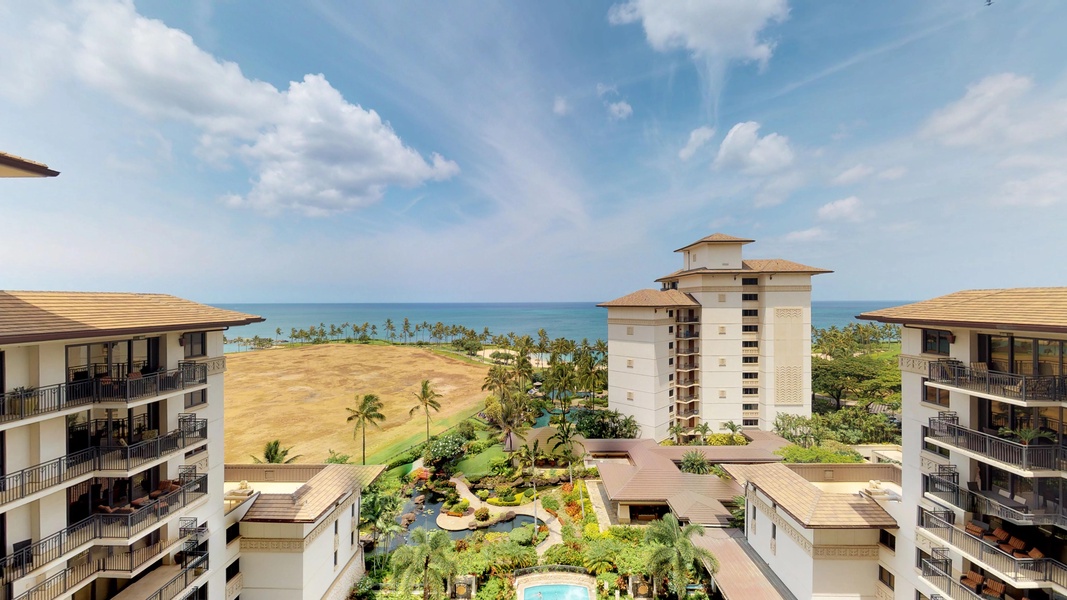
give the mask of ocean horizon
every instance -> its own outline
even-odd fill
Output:
[[[592,302],[537,302],[533,303],[220,303],[215,306],[262,316],[267,321],[236,328],[227,337],[277,337],[276,330],[280,328],[282,339],[288,339],[293,328],[304,329],[324,323],[326,327],[345,323],[377,325],[380,339],[385,337],[383,327],[386,319],[391,319],[399,332],[406,317],[413,327],[424,322],[462,325],[480,332],[487,327],[491,334],[515,333],[519,335],[530,335],[536,339],[538,330],[543,328],[551,339],[562,337],[577,341],[607,339],[607,311]],[[816,328],[843,327],[856,321],[855,316],[861,313],[906,303],[909,301],[812,301],[812,323]],[[238,348],[230,343],[225,350],[233,351]]]

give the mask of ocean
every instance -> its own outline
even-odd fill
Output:
[[[492,334],[514,332],[519,335],[529,334],[536,339],[538,330],[543,327],[551,339],[562,337],[578,341],[586,338],[591,342],[607,338],[606,309],[596,307],[593,302],[567,302],[563,303],[449,303],[331,304],[217,304],[221,307],[262,316],[267,321],[238,328],[227,332],[228,337],[276,337],[276,329],[281,328],[283,339],[288,339],[291,329],[304,329],[324,323],[327,328],[332,324],[340,326],[344,322],[359,324],[366,322],[378,326],[379,336],[384,338],[383,324],[391,318],[399,333],[405,318],[409,319],[412,327],[421,322],[456,324],[481,332],[487,326]],[[854,316],[864,312],[903,304],[907,301],[819,301],[812,303],[812,319],[814,327],[827,328],[834,325],[841,327],[855,321]],[[236,345],[228,345],[226,351],[237,351]]]

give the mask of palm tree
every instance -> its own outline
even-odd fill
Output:
[[[668,427],[668,433],[674,437],[676,443],[680,444],[681,435],[683,435],[688,429],[676,422]]]
[[[260,464],[264,463],[275,464],[287,464],[294,463],[301,455],[290,457],[288,455],[292,447],[282,449],[280,445],[280,440],[274,440],[267,443],[264,448],[262,460],[255,456],[251,456],[254,462]]]
[[[511,380],[511,374],[505,366],[501,365],[493,365],[488,371],[481,389],[484,390],[497,389],[499,398],[503,398],[505,394],[505,388]]]
[[[615,553],[609,546],[601,544],[591,544],[585,554],[584,561],[585,568],[597,575],[612,571],[615,567]]]
[[[410,409],[409,416],[413,416],[420,408],[425,412],[427,441],[429,443],[429,436],[430,410],[431,408],[436,412],[440,410],[440,404],[437,400],[441,395],[434,391],[429,380],[422,380],[420,392],[412,394],[418,399],[418,404]]]
[[[698,450],[691,450],[684,453],[681,460],[680,470],[685,473],[705,475],[711,473],[711,465],[704,454]]]
[[[410,593],[411,589],[421,581],[423,592],[423,600],[445,597],[445,581],[453,576],[457,567],[452,551],[452,542],[447,532],[438,529],[428,532],[420,527],[412,531],[409,543],[400,547],[394,552],[391,560],[393,573],[396,578],[398,591]]]
[[[574,424],[566,420],[566,414],[563,418],[556,426],[556,430],[554,434],[547,439],[552,440],[557,440],[553,446],[553,451],[562,448],[565,459],[570,463],[574,458],[573,445],[583,445],[574,438],[579,434]]]
[[[374,539],[377,550],[378,541],[383,535],[385,538],[385,544],[386,550],[391,543],[394,537],[402,533],[403,529],[397,519],[400,515],[401,506],[397,505],[380,512],[373,524]]]
[[[706,422],[702,422],[694,428],[696,432],[700,434],[702,442],[705,442],[707,438],[711,431],[711,426]]]
[[[354,423],[353,438],[355,438],[357,432],[362,431],[362,446],[363,464],[366,465],[366,454],[365,450],[366,434],[366,425],[369,423],[375,427],[380,429],[379,423],[385,420],[385,416],[380,412],[383,407],[383,403],[376,394],[366,394],[360,399],[358,393],[356,396],[358,403],[357,409],[345,408],[350,413],[347,418],[347,422]]]
[[[653,549],[649,567],[654,574],[667,576],[671,586],[680,600],[683,596],[690,574],[693,570],[697,560],[701,560],[713,575],[719,570],[719,563],[712,553],[705,549],[695,546],[690,538],[694,535],[704,536],[703,527],[691,523],[681,527],[674,514],[668,513],[661,519],[650,523],[646,532],[645,542],[658,545]]]
[[[520,393],[510,393],[506,391],[503,398],[498,398],[491,396],[486,399],[485,410],[485,415],[491,426],[496,430],[500,432],[505,451],[510,452],[516,450],[516,438],[523,439],[523,434],[527,428],[528,414],[527,395]]]

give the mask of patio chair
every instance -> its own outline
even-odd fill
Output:
[[[960,581],[962,585],[971,589],[977,593],[981,591],[984,581],[984,577],[973,570],[970,570],[962,576]]]
[[[1011,536],[1003,528],[996,528],[992,534],[986,535],[983,536],[983,540],[989,542],[996,544],[1001,543],[1007,543]]]
[[[981,594],[985,597],[990,597],[999,599],[1003,597],[1006,587],[1004,583],[990,579],[986,579],[981,590]]]
[[[1010,555],[1017,551],[1019,552],[1023,552],[1027,544],[1022,540],[1013,536],[1012,535],[1007,544],[1002,543],[997,546],[1004,552]]]
[[[1024,553],[1019,551],[1013,552],[1013,557],[1021,559],[1028,559],[1038,560],[1044,558],[1045,556],[1040,550],[1036,548],[1032,548],[1029,552]]]
[[[983,535],[987,534],[988,530],[972,520],[972,521],[966,524],[965,529],[966,532],[976,538],[981,539]]]

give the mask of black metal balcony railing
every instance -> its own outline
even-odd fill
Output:
[[[685,339],[694,338],[698,337],[699,333],[694,329],[688,329],[678,328],[676,332],[676,337],[679,339]]]
[[[98,513],[5,557],[0,558],[0,581],[6,583],[16,580],[94,540],[133,537],[207,494],[207,475],[201,475],[183,485],[180,489],[157,499],[133,513],[120,515]],[[154,551],[148,547],[129,552],[108,551],[106,555],[97,555],[98,567],[85,574],[81,565],[70,567],[38,586],[41,590],[35,595],[25,597],[32,600],[57,597],[47,595],[46,591],[60,586],[59,594],[101,570],[133,570],[160,552],[162,548],[178,541],[172,540]],[[183,528],[179,537],[183,538],[198,532]]]
[[[695,393],[690,394],[682,395],[677,396],[676,402],[685,403],[693,402],[699,400],[699,394]]]
[[[694,377],[689,377],[683,379],[679,378],[676,382],[676,386],[685,387],[695,386],[699,384],[698,378]]]
[[[984,393],[1022,401],[1035,400],[1059,401],[1067,399],[1067,378],[1055,376],[1045,376],[1023,375],[988,370],[980,366],[973,368],[954,361],[935,361],[929,363],[929,381],[936,382],[969,391]]]
[[[53,487],[98,470],[129,470],[176,452],[206,439],[207,433],[207,419],[196,419],[194,415],[180,415],[179,428],[161,437],[130,446],[113,446],[93,447],[0,477],[0,505],[24,498],[31,494]]]
[[[695,361],[691,361],[687,362],[681,362],[677,365],[676,370],[682,371],[686,371],[695,370],[699,369],[699,364]]]
[[[951,573],[951,563],[938,560],[922,560],[922,577],[939,589],[945,592],[953,600],[982,600],[982,598],[972,590],[961,584]]]
[[[1034,559],[1030,558],[1022,559],[1016,558],[1002,551],[996,546],[973,536],[954,526],[948,521],[931,512],[919,511],[919,525],[933,535],[998,572],[1016,583],[1050,582],[1062,586],[1067,586],[1067,566],[1051,558]]]
[[[146,600],[172,600],[188,587],[209,568],[208,555],[205,551],[198,553],[189,553],[193,556],[188,555],[185,564],[180,572]]]
[[[993,460],[1027,470],[1035,468],[1055,469],[1064,451],[1057,445],[1024,444],[989,434],[973,430],[958,424],[958,418],[955,413],[941,412],[938,417],[929,418],[928,438],[960,449],[967,450]]]
[[[1007,506],[991,498],[963,488],[947,478],[942,478],[935,474],[927,474],[922,476],[924,492],[947,502],[966,511],[1001,518],[1021,525],[1042,524],[1054,524],[1058,515],[1054,514],[1045,514],[1024,512]]]
[[[0,395],[0,423],[18,420],[96,403],[113,402],[128,402],[184,389],[193,386],[207,384],[207,366],[199,363],[181,363],[177,369],[132,377],[117,377],[106,376],[8,392]]]
[[[691,344],[687,346],[680,345],[675,353],[679,356],[694,355],[699,354],[699,346]]]
[[[699,414],[699,410],[692,409],[690,410],[679,411],[676,413],[676,417],[681,418],[685,418],[695,416]]]
[[[692,317],[688,316],[683,316],[679,315],[676,319],[676,323],[696,323],[700,321],[699,317],[695,316]]]

